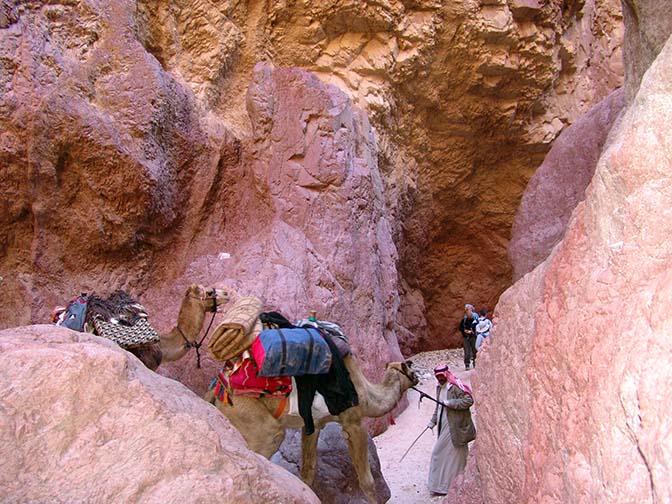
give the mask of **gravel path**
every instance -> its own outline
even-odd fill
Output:
[[[431,452],[436,438],[434,432],[427,430],[400,463],[399,460],[415,439],[425,428],[433,413],[434,403],[426,398],[419,403],[419,393],[410,389],[407,394],[410,405],[395,421],[395,425],[390,426],[386,432],[374,438],[384,477],[391,491],[390,504],[421,504],[441,501],[442,497],[432,497],[426,487]],[[435,392],[436,382],[433,375],[433,367],[446,361],[454,374],[468,384],[474,370],[464,371],[462,348],[427,352],[419,354],[410,358],[416,371],[420,376],[420,382],[417,388],[433,396]],[[476,424],[475,407],[472,407],[472,415]]]

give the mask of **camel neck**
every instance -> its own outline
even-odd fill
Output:
[[[177,360],[183,357],[190,350],[185,344],[185,337],[190,341],[196,341],[203,327],[205,315],[199,300],[188,294],[183,300],[178,317],[176,326],[171,330],[169,334],[161,338],[161,350],[163,355],[162,360],[167,362]]]
[[[401,396],[404,391],[402,386],[401,379],[402,375],[394,369],[388,368],[385,372],[383,379],[380,383],[372,383],[366,379],[357,362],[352,358],[347,358],[345,361],[356,389],[365,393],[360,395],[360,403],[364,409],[364,416],[371,417],[379,417],[384,415],[393,409],[397,404]],[[364,405],[361,401],[365,401]]]

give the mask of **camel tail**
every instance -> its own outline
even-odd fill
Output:
[[[209,403],[214,405],[215,403],[215,395],[213,389],[209,389],[203,397],[204,400]]]

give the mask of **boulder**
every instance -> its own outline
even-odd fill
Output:
[[[0,444],[0,492],[4,501],[44,503],[57,502],[141,502],[145,503],[186,502],[218,503],[223,501],[247,503],[270,502],[319,503],[314,493],[294,476],[249,450],[239,434],[218,411],[179,383],[150,372],[132,355],[105,339],[49,325],[37,325],[0,331]]]
[[[367,504],[367,500],[359,485],[358,480],[341,426],[337,423],[329,423],[320,433],[317,451],[317,464],[315,481],[313,489],[323,504]],[[288,430],[285,439],[279,449],[271,460],[295,475],[299,475],[301,464],[301,433],[297,430]],[[369,435],[368,444],[369,462],[374,480],[376,492],[380,502],[387,502],[391,496],[390,490],[386,483],[381,471],[381,466],[373,440]]]

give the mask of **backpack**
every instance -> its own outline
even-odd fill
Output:
[[[89,299],[87,293],[81,293],[80,295],[69,302],[62,318],[55,324],[83,333],[86,320],[86,315],[88,300]]]
[[[476,330],[477,334],[481,335],[485,338],[489,337],[489,333],[492,328],[492,323],[489,319],[485,318],[481,318],[476,326]]]

